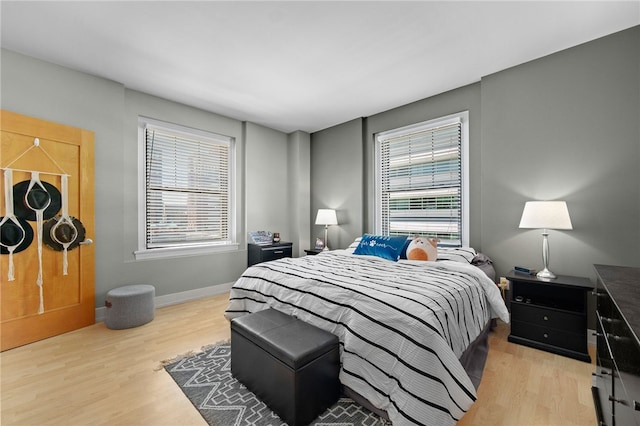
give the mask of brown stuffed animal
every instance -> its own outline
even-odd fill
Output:
[[[437,260],[437,243],[440,239],[421,237],[415,237],[409,244],[407,248],[407,259],[412,260],[434,261]]]

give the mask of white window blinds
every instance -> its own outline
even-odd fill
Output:
[[[230,169],[233,139],[227,137],[213,134],[188,133],[168,128],[164,128],[153,125],[145,125],[145,136],[146,162],[146,249],[155,248],[226,244],[231,243],[230,232],[231,203],[230,186],[231,186]]]
[[[462,122],[460,118],[456,118],[425,125],[418,125],[379,134],[377,140],[378,178],[377,176],[378,229],[384,235],[419,235],[440,238],[440,245],[462,246],[463,217],[462,142]]]

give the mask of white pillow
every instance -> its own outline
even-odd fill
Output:
[[[357,237],[348,247],[349,249],[353,249],[357,248],[362,238],[363,237]]]
[[[472,260],[477,254],[476,250],[471,247],[442,247],[438,246],[438,260],[448,260],[471,264]]]

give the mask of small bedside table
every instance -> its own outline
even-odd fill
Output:
[[[258,263],[274,260],[286,257],[292,257],[292,242],[282,242],[275,244],[260,245],[248,243],[248,267]]]
[[[322,252],[324,250],[320,249],[306,249],[304,250],[307,255],[316,255]]]
[[[541,280],[534,276],[511,272],[506,277],[511,283],[510,303],[511,307],[511,333],[508,338],[509,341],[584,361],[590,363],[590,358],[587,348],[587,293],[595,287],[588,278],[569,276],[560,276],[552,280]]]

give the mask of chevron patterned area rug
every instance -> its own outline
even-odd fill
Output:
[[[222,426],[286,426],[285,423],[231,375],[230,362],[231,349],[229,344],[218,344],[207,349],[200,353],[180,359],[164,366],[166,370],[180,387],[209,425]],[[349,426],[375,426],[390,425],[390,423],[379,417],[348,398],[342,398],[317,418],[311,425],[318,426],[332,425]]]

